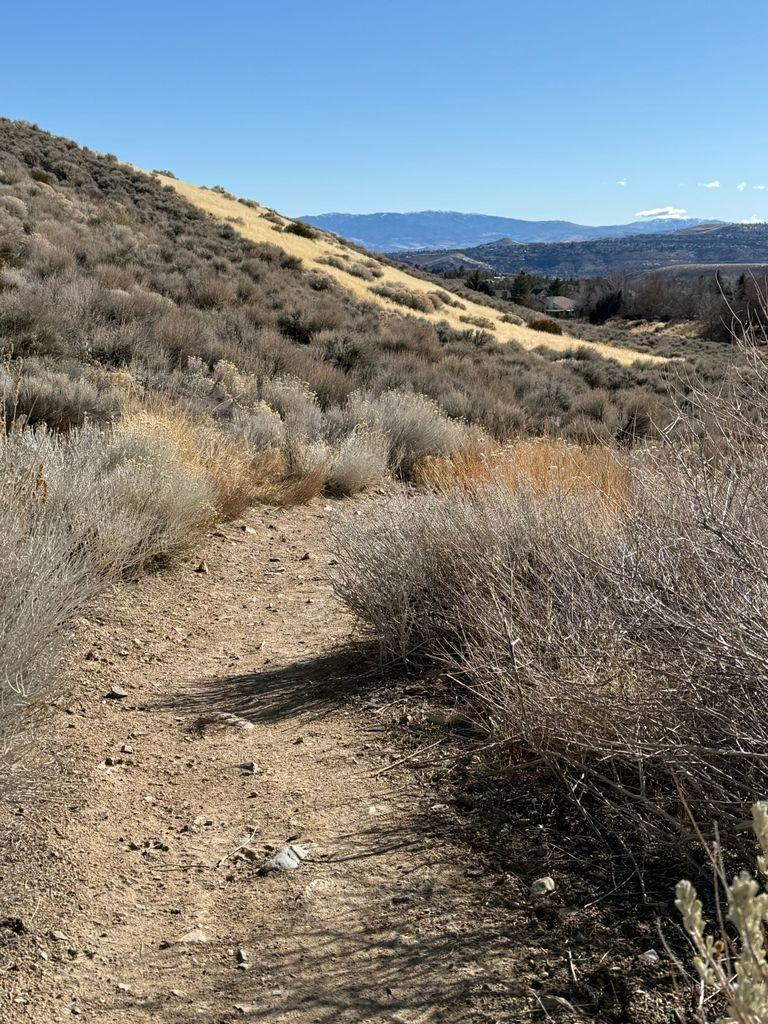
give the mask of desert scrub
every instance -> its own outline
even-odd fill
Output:
[[[463,322],[469,324],[483,330],[496,330],[496,325],[492,320],[486,317],[465,315],[462,315],[458,318]]]
[[[417,460],[425,456],[445,456],[460,447],[465,437],[465,429],[463,425],[444,416],[435,402],[422,395],[393,391],[379,395],[363,392],[353,393],[342,408],[330,411],[327,417],[327,432],[332,439],[340,438],[362,427],[379,435],[386,440],[388,465],[396,473],[408,477]]]
[[[465,304],[449,292],[442,289],[440,289],[434,292],[430,292],[430,295],[443,304],[453,308],[464,309],[466,308]]]
[[[747,426],[740,414],[745,384],[737,377],[731,394],[702,398],[701,415],[718,424],[719,440],[702,436],[699,426],[662,446],[614,456],[615,465],[562,451],[549,461],[545,449],[512,465],[508,480],[498,466],[467,465],[455,483],[436,495],[417,495],[370,512],[366,520],[348,523],[339,538],[340,594],[378,643],[383,660],[397,659],[414,670],[449,667],[498,751],[506,745],[527,751],[565,785],[565,791],[601,815],[602,827],[649,842],[699,845],[684,808],[701,824],[717,820],[732,845],[739,845],[737,828],[754,793],[768,788],[768,773],[760,753],[768,742],[768,691],[762,682],[768,659],[768,559],[762,539],[768,531],[768,461],[763,433],[768,416]],[[539,467],[526,478],[527,461]]]
[[[532,329],[542,332],[554,335],[562,335],[563,331],[560,324],[553,320],[548,318],[534,318],[528,321],[528,326]]]
[[[331,255],[317,258],[317,262],[323,264],[331,266],[363,280],[373,280],[377,276],[381,276],[381,274],[376,275],[370,267],[361,262],[353,262],[346,256],[335,256]]]
[[[109,422],[118,418],[121,410],[121,398],[110,386],[106,375],[79,368],[77,376],[33,362],[0,368],[0,412],[6,424],[33,426],[44,424],[59,432],[87,422]]]
[[[44,429],[14,431],[0,440],[0,518],[3,528],[0,533],[0,748],[4,752],[5,776],[39,714],[46,688],[54,680],[72,616],[95,599],[107,583],[182,554],[215,518],[216,490],[205,476],[190,473],[174,451],[154,437],[132,430],[120,434],[88,425],[64,435],[54,435]]]
[[[421,292],[398,286],[384,285],[377,285],[370,288],[373,293],[399,305],[422,312],[434,312],[437,306],[427,293]]]
[[[387,475],[389,452],[389,445],[386,436],[379,431],[365,427],[357,427],[349,434],[340,440],[332,451],[327,470],[326,490],[329,494],[339,496],[349,496],[368,489],[381,483]]]
[[[293,234],[308,239],[316,239],[316,232],[311,227],[300,221],[292,221],[286,225],[283,230],[288,233]]]

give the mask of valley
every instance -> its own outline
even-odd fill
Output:
[[[398,254],[398,260],[431,271],[457,267],[480,268],[506,274],[523,271],[564,278],[580,278],[631,273],[673,267],[679,264],[699,264],[713,267],[735,263],[762,267],[768,260],[768,226],[764,224],[736,224],[732,225],[704,225],[668,233],[583,241],[521,244],[504,239],[465,249]]]

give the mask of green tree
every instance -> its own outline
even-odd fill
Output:
[[[493,295],[494,291],[487,277],[483,275],[479,269],[475,269],[469,274],[465,280],[466,287],[484,294]]]
[[[521,304],[525,304],[529,297],[532,285],[532,278],[521,269],[514,278],[508,293],[508,296],[511,301]]]

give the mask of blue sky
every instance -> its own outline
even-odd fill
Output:
[[[744,0],[736,6],[704,0],[581,0],[518,3],[514,0],[317,0],[187,2],[135,0],[130,4],[5,1],[2,12],[3,60],[0,66],[0,114],[35,121],[43,127],[147,168],[169,168],[191,182],[221,185],[292,215],[338,211],[445,209],[597,223],[625,222],[640,212],[669,208],[701,217],[768,219],[768,179],[766,104],[768,34],[764,3]]]

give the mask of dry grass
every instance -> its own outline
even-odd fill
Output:
[[[236,518],[246,509],[262,499],[274,484],[275,460],[257,456],[247,443],[225,433],[212,421],[194,417],[160,396],[149,396],[141,403],[134,402],[125,414],[117,429],[120,434],[150,438],[172,449],[190,474],[208,480],[214,489],[216,516],[225,519]]]
[[[287,252],[302,259],[303,263],[321,268],[342,288],[350,292],[357,298],[393,311],[398,306],[376,290],[389,289],[396,293],[416,293],[424,296],[425,309],[410,309],[411,315],[435,323],[446,322],[456,330],[466,329],[466,322],[453,304],[435,309],[431,296],[435,289],[434,283],[411,276],[405,271],[373,260],[377,281],[375,285],[349,274],[347,270],[337,265],[339,259],[350,256],[350,249],[333,237],[318,231],[313,239],[285,233],[276,234],[268,209],[254,205],[244,205],[219,193],[163,176],[162,181],[196,206],[226,223],[233,217],[242,217],[244,223],[233,225],[243,236],[255,242],[278,245]],[[560,352],[582,348],[626,366],[638,361],[660,364],[667,361],[659,357],[600,343],[584,342],[566,334],[561,337],[542,334],[524,325],[506,323],[500,311],[463,299],[464,315],[489,321],[495,329],[494,335],[498,341],[516,341],[523,349],[533,349],[543,345]]]
[[[424,457],[416,462],[413,471],[414,482],[431,490],[444,492],[456,487],[468,493],[475,493],[489,484],[500,483],[511,491],[528,490],[537,496],[553,491],[597,493],[609,504],[618,507],[625,507],[631,495],[631,475],[626,459],[622,459],[617,451],[606,446],[582,446],[556,438],[521,439],[507,445],[476,444],[464,446],[449,458]]]

